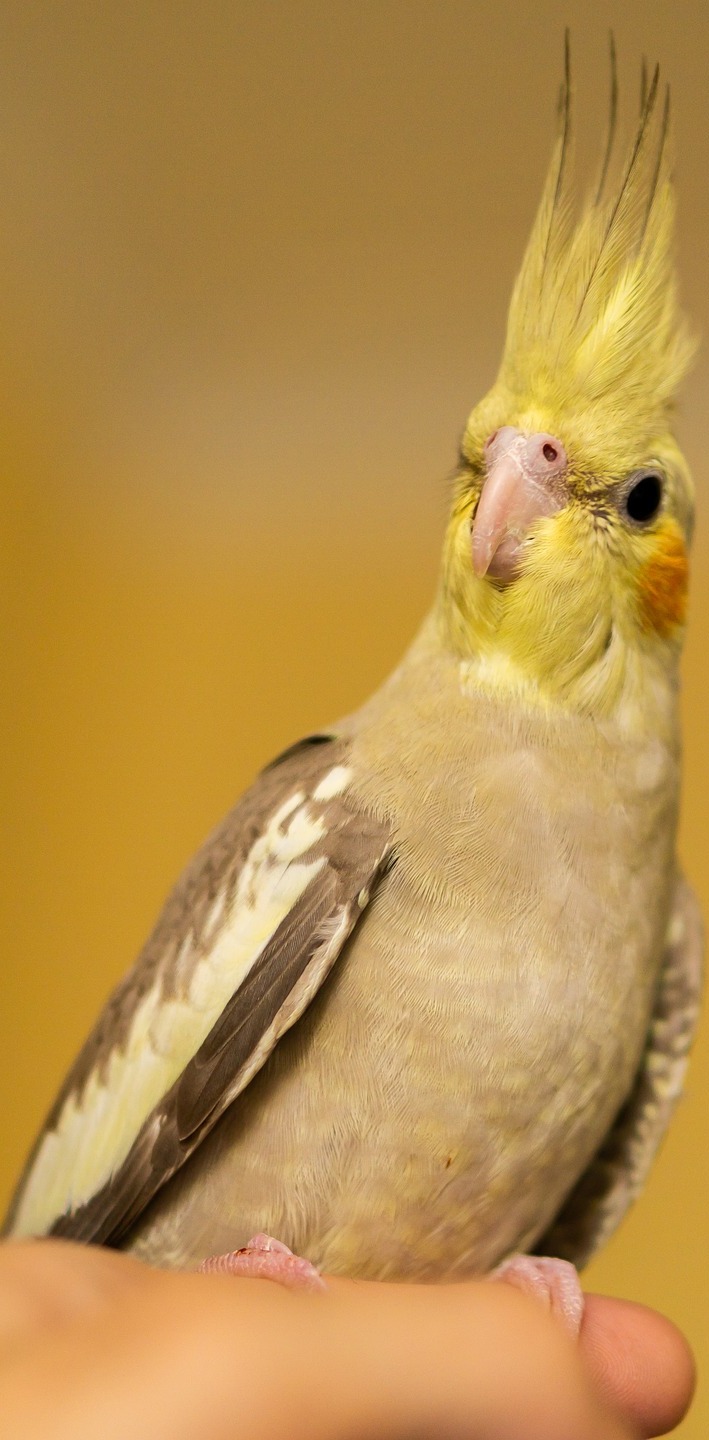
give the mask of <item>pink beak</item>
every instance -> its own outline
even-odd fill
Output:
[[[487,471],[472,528],[472,555],[474,572],[479,577],[489,574],[494,579],[507,580],[512,579],[519,567],[530,526],[537,520],[555,514],[567,503],[568,493],[565,483],[567,459],[563,444],[553,436],[541,433],[528,434],[506,425],[494,433],[486,442],[485,453]]]

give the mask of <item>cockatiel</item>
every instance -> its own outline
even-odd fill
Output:
[[[616,185],[609,184],[616,97],[598,189],[576,214],[572,202],[568,52],[557,145],[511,305],[502,369],[465,428],[434,606],[399,667],[361,710],[296,744],[268,766],[187,867],[136,964],[114,993],[65,1082],[26,1167],[5,1228],[10,1236],[53,1234],[123,1248],[162,1266],[196,1267],[214,1254],[276,1276],[306,1261],[330,1274],[411,1280],[450,1279],[489,1271],[520,1251],[552,1255],[581,1265],[614,1228],[642,1185],[679,1093],[698,1008],[701,935],[696,904],[674,858],[679,778],[678,683],[693,506],[691,482],[672,430],[674,396],[693,349],[677,305],[672,255],[673,195],[657,72],[643,100],[639,128]]]

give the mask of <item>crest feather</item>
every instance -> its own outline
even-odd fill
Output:
[[[506,341],[498,385],[525,405],[547,404],[575,410],[611,401],[616,414],[621,408],[629,425],[647,430],[665,423],[676,391],[692,357],[694,344],[679,310],[673,252],[675,200],[669,158],[669,89],[661,101],[658,67],[649,84],[643,80],[640,122],[618,179],[609,186],[617,103],[615,56],[611,41],[611,98],[608,135],[597,185],[577,214],[571,160],[571,96],[568,34],[558,136],[533,229],[511,300]]]

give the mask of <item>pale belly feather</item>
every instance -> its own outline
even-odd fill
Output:
[[[672,881],[677,775],[673,748],[629,746],[583,722],[511,717],[509,709],[482,703],[472,708],[459,690],[456,667],[446,660],[437,686],[418,686],[414,670],[394,682],[407,688],[405,729],[391,725],[386,692],[357,722],[352,756],[361,801],[393,824],[397,858],[319,996],[195,1155],[155,1199],[128,1240],[130,1248],[163,1264],[197,1264],[205,1255],[228,1251],[264,1229],[330,1272],[384,1278],[434,1278],[487,1270],[508,1252],[540,1237],[606,1134],[629,1090],[643,1050],[666,930]]]
[[[582,945],[540,957],[530,938],[497,926],[497,934],[477,914],[453,914],[449,897],[437,927],[429,903],[408,888],[404,864],[391,877],[388,889],[368,913],[322,994],[294,1031],[283,1039],[259,1077],[142,1217],[128,1245],[161,1264],[196,1265],[205,1255],[238,1248],[251,1234],[266,1229],[329,1272],[374,1278],[439,1278],[486,1270],[509,1251],[532,1243],[544,1230],[610,1125],[630,1086],[647,1030],[653,973],[647,963],[647,935],[625,936],[604,958],[598,935],[592,954]],[[417,907],[427,903],[425,933]]]

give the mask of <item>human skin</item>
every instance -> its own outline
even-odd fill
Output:
[[[157,1271],[125,1255],[55,1241],[0,1245],[0,1436],[39,1440],[209,1440],[437,1440],[610,1440],[667,1433],[684,1415],[693,1390],[693,1362],[685,1340],[668,1320],[643,1307],[590,1295],[578,1345],[538,1304],[504,1284],[481,1282],[428,1287],[331,1280],[324,1295],[293,1293],[267,1281]]]

